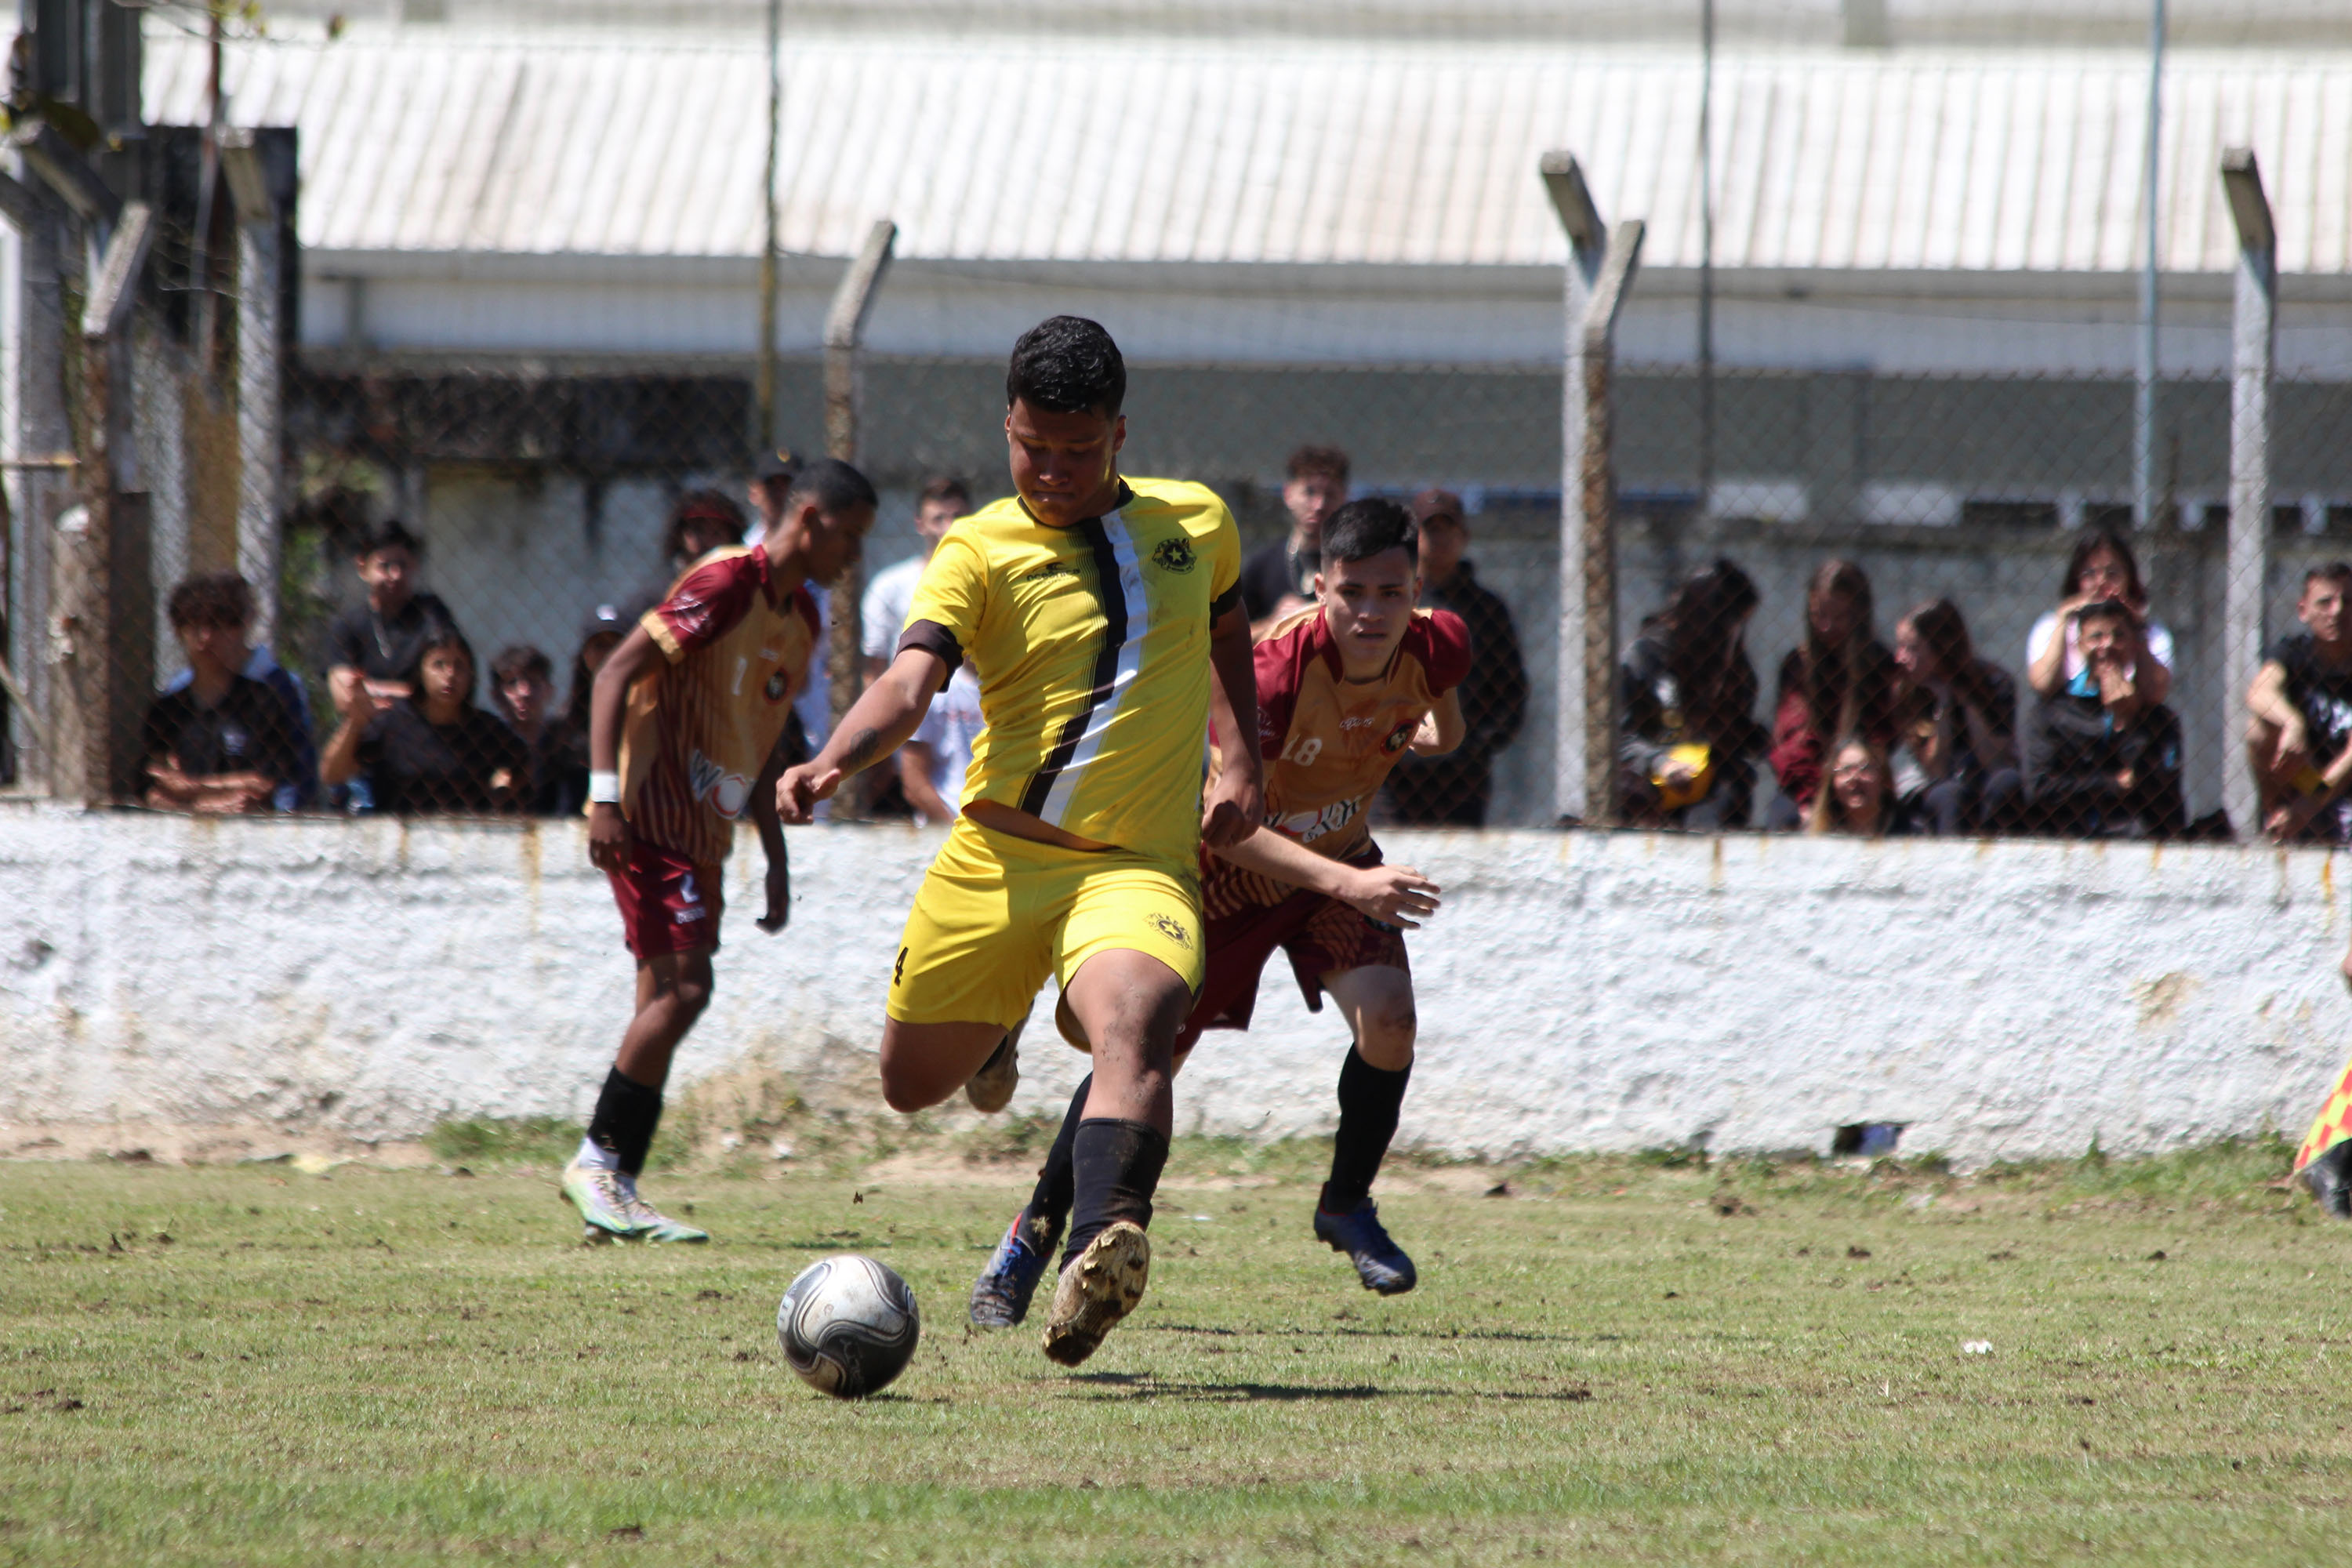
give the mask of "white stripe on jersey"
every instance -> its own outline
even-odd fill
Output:
[[[1087,768],[1098,752],[1104,735],[1119,713],[1126,691],[1139,677],[1142,642],[1150,629],[1149,605],[1135,545],[1119,511],[1112,511],[1099,521],[1118,564],[1118,588],[1126,605],[1127,636],[1119,650],[1111,689],[1093,709],[1078,744],[1056,779],[1047,797],[1041,817],[1048,824],[1060,827]]]

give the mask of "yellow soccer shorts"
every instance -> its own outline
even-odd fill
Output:
[[[1140,952],[1168,964],[1196,994],[1203,980],[1204,955],[1199,884],[1192,869],[1122,850],[1080,851],[1013,837],[959,817],[919,891],[893,963],[887,1006],[889,1018],[903,1023],[982,1022],[1011,1028],[1024,1019],[1048,974],[1064,985],[1095,952],[1116,949]]]

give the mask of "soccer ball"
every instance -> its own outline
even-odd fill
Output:
[[[894,1380],[910,1361],[919,1337],[919,1312],[911,1289],[893,1270],[866,1256],[845,1254],[823,1258],[797,1276],[782,1297],[777,1313],[778,1338],[788,1365],[813,1387],[839,1398],[855,1399],[877,1392]]]

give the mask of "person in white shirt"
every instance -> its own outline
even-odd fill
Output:
[[[901,787],[919,821],[934,826],[952,822],[959,813],[965,773],[971,760],[974,742],[983,728],[978,681],[967,662],[957,669],[932,702],[929,710],[897,757]]]
[[[866,588],[862,604],[862,650],[865,661],[864,685],[870,685],[894,659],[915,590],[936,544],[955,521],[972,510],[970,491],[961,480],[940,475],[928,480],[920,491],[914,523],[923,547],[919,554],[877,573]]]
[[[2062,604],[2037,620],[2028,638],[2028,680],[2032,691],[2050,698],[2084,670],[2076,616],[2088,605],[2109,601],[2122,602],[2137,616],[2138,649],[2131,650],[2126,675],[2147,703],[2165,703],[2172,678],[2174,649],[2171,633],[2150,615],[2147,594],[2127,540],[2110,528],[2087,529],[2074,551],[2062,586]],[[2143,649],[2147,656],[2144,668],[2137,655]]]

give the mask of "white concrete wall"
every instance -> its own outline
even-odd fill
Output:
[[[1389,836],[1388,849],[1445,884],[1448,908],[1415,942],[1424,1037],[1402,1138],[1457,1152],[1492,1153],[1705,1143],[1713,1150],[1823,1148],[1835,1124],[1873,1119],[1909,1123],[1903,1147],[1966,1159],[2153,1150],[2274,1126],[2296,1137],[2341,1067],[2352,1012],[2335,968],[2347,937],[2333,860],[2319,852],[1528,834]],[[583,1112],[610,1056],[631,988],[611,900],[576,827],[83,816],[21,806],[0,811],[0,1122],[278,1121],[292,1131],[412,1136],[444,1116]],[[731,867],[718,999],[680,1057],[684,1079],[749,1063],[853,1085],[870,1077],[888,954],[937,837],[901,827],[795,832],[795,917],[778,939],[754,930],[758,850],[747,833]],[[1250,1036],[1212,1036],[1178,1087],[1181,1127],[1265,1136],[1326,1129],[1343,1037],[1330,1019],[1308,1017],[1277,960]],[[1055,1106],[1082,1069],[1040,1010],[1025,1053],[1021,1110]]]

